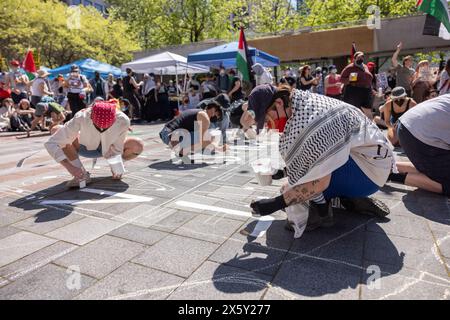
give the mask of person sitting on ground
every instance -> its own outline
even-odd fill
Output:
[[[408,98],[406,91],[403,87],[397,87],[392,90],[390,98],[392,98],[384,106],[383,110],[385,122],[388,129],[388,138],[391,143],[395,146],[399,146],[399,142],[397,134],[397,127],[399,118],[409,110],[416,106],[416,102],[412,98]]]
[[[16,109],[18,114],[22,121],[26,124],[28,128],[31,128],[32,124],[32,122],[35,111],[31,106],[31,105],[28,99],[22,99],[19,103],[17,108]]]
[[[391,95],[392,91],[388,88],[384,93],[384,97],[383,100],[382,105],[378,107],[378,112],[374,117],[374,121],[380,129],[385,130],[387,129],[386,121],[385,120],[384,113],[385,105],[388,104],[391,100]]]
[[[399,119],[397,131],[400,143],[410,162],[397,162],[398,174],[394,173],[389,176],[390,181],[418,188],[450,197],[450,95],[447,94],[421,103],[405,114]]]
[[[55,101],[52,97],[44,96],[39,103],[35,106],[34,118],[31,124],[30,128],[27,132],[27,136],[30,137],[31,131],[35,130],[39,123],[41,125],[41,131],[48,131],[57,125],[61,124],[65,121],[65,117],[64,113],[65,109]],[[51,123],[49,129],[46,129],[46,120],[47,116],[51,118]]]
[[[220,104],[216,102],[211,102],[206,106],[205,110],[197,109],[192,109],[182,112],[179,116],[168,122],[159,134],[160,137],[164,144],[176,149],[180,157],[184,157],[192,153],[207,150],[213,153],[215,148],[209,136],[206,134],[212,122],[220,121],[222,118],[222,112]]]
[[[13,113],[13,108],[14,102],[12,98],[7,98],[2,101],[2,103],[0,109],[0,132],[10,131],[11,127],[11,117]]]
[[[143,152],[144,144],[141,139],[133,137],[127,137],[127,133],[130,126],[130,119],[122,112],[118,110],[116,104],[108,102],[98,101],[91,107],[82,110],[63,126],[58,126],[52,129],[52,135],[44,145],[50,155],[68,171],[74,178],[66,184],[69,187],[78,187],[82,181],[90,182],[90,174],[85,169],[80,160],[80,156],[87,158],[99,158],[103,157],[109,159],[121,155],[121,159],[127,161],[131,160],[139,156]],[[122,179],[122,172],[115,172],[113,167],[111,167],[112,175],[113,179]]]
[[[383,217],[389,214],[389,209],[381,202],[369,196],[377,192],[386,182],[394,162],[393,152],[385,136],[361,111],[341,101],[306,91],[280,89],[270,86],[258,86],[250,93],[247,112],[252,111],[255,116],[253,121],[263,125],[267,118],[267,112],[274,108],[282,107],[286,109],[289,117],[280,140],[280,153],[285,163],[288,182],[281,196],[252,202],[251,206],[254,215],[268,215],[293,205],[309,202],[309,211],[308,230],[333,224],[333,217],[331,199],[339,197],[343,206],[348,210]],[[295,237],[300,237],[304,230],[303,226],[294,223]]]

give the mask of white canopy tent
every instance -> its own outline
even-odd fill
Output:
[[[196,64],[188,64],[187,58],[180,55],[169,52],[164,52],[162,53],[139,59],[122,65],[121,68],[124,72],[128,68],[132,69],[136,73],[152,73],[164,75],[176,75],[176,82],[178,85],[178,75],[185,75],[190,74],[205,73],[209,72],[209,67]]]
[[[194,64],[188,65],[187,58],[170,52],[164,52],[162,53],[139,59],[122,65],[121,68],[124,72],[127,68],[131,68],[134,72],[139,73],[148,73],[152,72],[157,73],[163,72],[163,74],[170,74],[174,75],[182,73],[180,72],[193,71],[192,73],[200,73],[209,71],[209,67]],[[181,71],[176,70],[180,67]],[[164,73],[164,71],[168,72],[169,73]]]

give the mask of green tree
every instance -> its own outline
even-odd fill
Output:
[[[105,18],[96,10],[92,7],[79,6],[80,14],[80,29],[69,28],[70,16],[67,5],[59,1],[53,0],[44,1],[38,0],[1,0],[0,5],[0,53],[7,58],[23,59],[27,49],[32,48],[35,52],[40,51],[41,64],[48,67],[54,67],[84,58],[91,58],[117,65],[132,59],[132,52],[140,48],[133,35],[129,33],[127,24],[123,20],[111,17]]]
[[[173,45],[200,41],[212,38],[228,40],[237,38],[239,28],[243,26],[256,33],[277,33],[281,31],[295,29],[300,26],[301,17],[295,9],[290,0],[155,0],[108,0],[111,5],[111,13],[126,20],[130,26],[130,31],[138,35],[141,45],[146,48],[152,48],[167,45]]]
[[[417,0],[306,0],[305,4],[308,14],[305,23],[306,26],[317,26],[345,22],[364,20],[368,18],[367,9],[374,4],[380,8],[380,14],[381,18],[409,15],[417,12],[416,6]]]

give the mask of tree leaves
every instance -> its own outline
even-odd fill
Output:
[[[69,29],[68,24],[69,12],[66,5],[60,1],[52,0],[45,1],[35,0],[1,0],[0,5],[0,54],[9,59],[15,58],[21,60],[29,47],[36,51],[40,50],[42,65],[51,68],[84,58],[90,58],[117,65],[132,59],[132,51],[139,50],[140,46],[133,34],[129,32],[127,24],[121,19],[114,17],[105,18],[93,7],[80,7],[81,29]]]

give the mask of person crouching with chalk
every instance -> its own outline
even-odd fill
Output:
[[[110,165],[113,179],[120,180],[124,171],[123,160],[127,161],[135,158],[141,154],[144,146],[142,139],[127,137],[127,133],[130,126],[130,119],[122,112],[117,110],[116,104],[102,101],[98,101],[93,104],[93,106],[82,110],[63,126],[57,126],[52,129],[52,135],[44,145],[50,155],[68,171],[74,177],[66,185],[70,188],[83,187],[90,182],[90,175],[83,166],[79,156],[94,159],[104,157]]]

